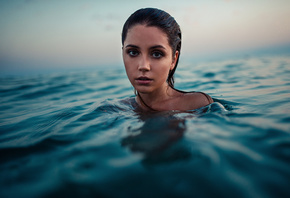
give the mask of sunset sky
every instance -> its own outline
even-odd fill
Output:
[[[0,71],[51,68],[68,68],[99,67],[107,65],[116,65],[122,66],[121,49],[121,29],[128,16],[136,10],[143,7],[157,7],[170,13],[180,25],[183,33],[182,58],[205,58],[222,54],[240,53],[267,48],[276,48],[290,46],[290,0],[195,0],[191,1],[185,0],[172,1],[168,0],[152,0],[140,1],[124,0],[120,1],[112,0],[101,1],[97,0],[15,0],[11,1],[5,0],[0,0]]]

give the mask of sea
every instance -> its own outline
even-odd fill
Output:
[[[175,80],[175,88],[185,91],[201,91],[210,95],[215,102],[203,108],[187,111],[141,112],[134,99],[134,91],[127,78],[125,70],[122,66],[102,69],[27,75],[1,75],[0,80],[0,198],[92,197],[117,198],[207,197],[240,198],[275,198],[290,197],[290,55],[273,55],[271,56],[250,56],[242,58],[200,62],[181,62],[176,71]]]

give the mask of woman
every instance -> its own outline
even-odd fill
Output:
[[[177,66],[180,54],[181,44],[181,32],[179,26],[173,17],[164,11],[153,8],[139,9],[128,18],[123,27],[122,36],[122,49],[123,59],[127,75],[136,92],[136,101],[141,108],[150,111],[159,111],[178,110],[183,111],[196,109],[208,105],[213,102],[212,98],[201,92],[184,92],[174,88],[174,80],[173,76]]]

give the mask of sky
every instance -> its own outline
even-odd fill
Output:
[[[165,10],[174,17],[181,27],[183,35],[181,57],[192,59],[197,58],[205,59],[212,56],[217,56],[235,53],[241,54],[255,50],[290,46],[290,0],[284,0],[180,0],[176,1],[166,0],[148,0],[142,1],[124,0],[120,1],[114,0],[34,0],[0,0],[0,72],[9,71],[13,72],[37,69],[103,67],[108,66],[122,66],[121,47],[121,30],[126,19],[137,9],[145,7],[154,7]]]

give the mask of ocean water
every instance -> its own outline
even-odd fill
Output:
[[[207,107],[185,112],[172,111],[155,113],[147,113],[139,111],[133,98],[133,90],[122,67],[92,71],[86,71],[57,74],[26,76],[1,76],[0,83],[0,198],[18,197],[143,197],[252,197],[256,198],[279,197],[290,197],[290,56],[270,56],[202,63],[180,63],[176,73],[176,88],[186,91],[204,91],[214,98],[215,102]]]

